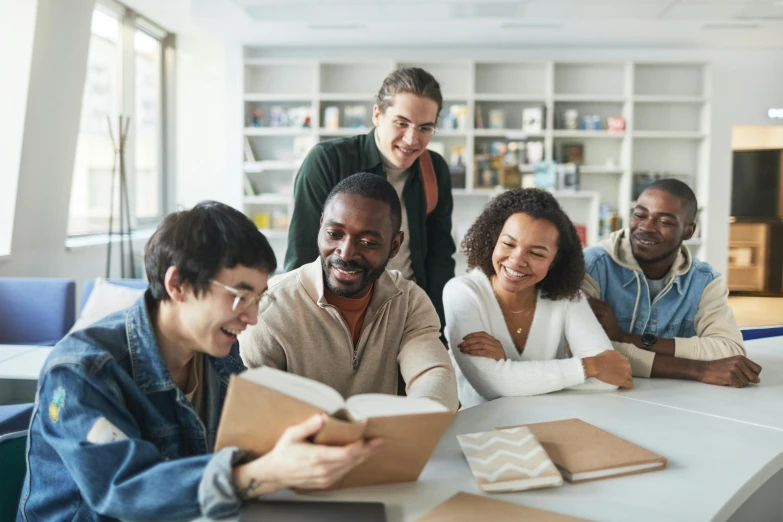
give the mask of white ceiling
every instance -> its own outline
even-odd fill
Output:
[[[737,48],[783,48],[783,0],[421,0],[232,0],[247,18],[238,30],[244,43],[271,46],[328,44],[333,45],[455,45],[534,44],[556,46],[585,44],[598,46],[637,45]]]

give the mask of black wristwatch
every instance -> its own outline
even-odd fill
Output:
[[[641,341],[643,345],[643,349],[650,351],[657,341],[658,340],[657,336],[649,333],[646,333],[641,336]]]

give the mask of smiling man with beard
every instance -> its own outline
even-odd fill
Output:
[[[319,259],[269,281],[269,303],[274,305],[259,310],[258,323],[240,335],[241,357],[248,367],[267,365],[328,384],[346,397],[362,393],[397,394],[400,376],[407,395],[434,399],[454,411],[457,407],[456,377],[448,356],[439,339],[440,322],[434,307],[424,290],[394,270],[386,270],[387,263],[399,252],[404,234],[401,230],[401,204],[394,187],[380,175],[362,172],[344,179],[335,186],[324,203],[317,240]]]
[[[592,308],[616,348],[629,357],[634,377],[662,377],[695,380],[711,384],[740,387],[759,382],[761,367],[746,358],[741,333],[728,302],[728,289],[725,279],[708,264],[693,257],[683,242],[694,235],[697,204],[695,195],[687,185],[675,179],[664,179],[654,183],[642,192],[632,213],[629,229],[616,232],[599,245],[585,250],[586,277],[582,289],[589,296]]]

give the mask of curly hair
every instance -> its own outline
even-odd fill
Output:
[[[467,232],[461,244],[461,249],[466,254],[470,268],[479,268],[489,277],[496,275],[492,260],[493,252],[501,232],[508,218],[515,213],[523,213],[535,219],[543,219],[552,223],[558,230],[558,252],[546,277],[536,285],[542,291],[542,297],[553,300],[576,298],[585,274],[584,259],[581,242],[571,221],[553,195],[549,192],[538,189],[514,189],[501,194],[489,202],[481,214]]]

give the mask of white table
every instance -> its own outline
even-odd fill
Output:
[[[625,522],[630,521],[725,521],[761,486],[783,468],[783,432],[639,401],[629,401],[615,395],[585,392],[561,392],[544,396],[525,398],[505,398],[459,412],[418,481],[413,483],[368,487],[298,496],[304,500],[380,501],[386,504],[389,521],[413,521],[458,491],[481,494],[456,441],[457,434],[488,430],[500,426],[531,423],[577,417],[667,457],[669,468],[660,471],[555,488],[497,495],[493,498],[594,520]],[[288,498],[294,495],[289,492],[277,493],[274,498]]]
[[[0,345],[0,379],[37,380],[41,369],[46,359],[54,347],[10,345]],[[6,353],[10,355],[5,356]]]
[[[763,366],[761,384],[743,389],[724,388],[686,381],[637,379],[633,390],[609,393],[565,391],[538,397],[505,398],[459,412],[417,482],[302,495],[296,498],[385,502],[390,522],[413,521],[457,491],[480,492],[455,439],[457,434],[488,430],[495,427],[577,417],[667,457],[670,465],[666,470],[576,485],[565,484],[559,488],[497,495],[497,498],[551,511],[602,521],[726,521],[749,498],[772,479],[780,481],[783,465],[783,416],[780,404],[783,400],[783,339],[772,338],[747,342],[749,357]],[[51,347],[25,347],[16,349],[14,356],[0,357],[0,379],[36,379]],[[297,496],[286,491],[276,493],[272,498],[289,498]]]
[[[708,386],[698,382],[690,381],[662,379],[635,379],[633,389],[628,392],[620,392],[616,395],[635,401],[645,401],[695,412],[705,415],[712,415],[783,431],[783,338],[776,337],[747,341],[746,348],[750,359],[761,365],[760,384],[738,389],[727,387]]]

